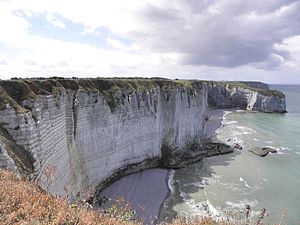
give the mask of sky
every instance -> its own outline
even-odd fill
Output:
[[[109,77],[113,76],[122,77],[157,77],[191,79],[220,80],[254,80],[272,83],[300,84],[300,0],[265,0],[261,1],[245,0],[130,0],[123,1],[116,0],[0,0],[0,79],[7,79],[14,77],[47,77],[51,76],[78,77]]]

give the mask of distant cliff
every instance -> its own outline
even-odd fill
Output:
[[[49,188],[50,192],[62,195],[77,196],[79,192],[89,186],[100,186],[123,174],[142,168],[157,166],[175,166],[181,162],[181,157],[201,155],[204,143],[205,120],[207,108],[207,102],[211,107],[226,108],[237,107],[243,109],[267,112],[285,112],[285,99],[283,93],[251,87],[244,83],[236,83],[155,79],[57,79],[39,79],[0,81],[0,166],[26,173],[44,186],[50,181],[45,172],[50,169],[54,172]]]
[[[208,105],[213,108],[237,108],[252,111],[271,112],[286,113],[286,106],[285,95],[281,92],[274,90],[269,90],[268,85],[262,83],[256,82],[216,82],[212,81],[206,83],[208,90]]]

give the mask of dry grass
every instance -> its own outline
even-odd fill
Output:
[[[110,225],[121,224],[140,224],[136,221],[129,221],[122,213],[118,215],[115,211],[112,213],[100,213],[82,206],[72,205],[68,203],[65,199],[48,195],[37,185],[23,178],[19,178],[10,172],[2,170],[0,172],[0,224],[6,225],[11,224],[78,224],[91,225],[106,224]]]

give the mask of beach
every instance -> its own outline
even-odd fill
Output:
[[[169,171],[166,169],[155,168],[151,169],[148,169],[135,173],[125,176],[113,183],[107,188],[103,190],[102,195],[110,199],[114,200],[119,197],[123,197],[125,201],[131,204],[132,209],[136,212],[135,219],[142,219],[145,224],[152,224],[156,219],[159,213],[160,208],[169,192],[168,184],[167,180]]]
[[[123,197],[125,201],[131,204],[132,209],[136,212],[135,217],[137,220],[142,218],[145,224],[154,224],[158,217],[165,200],[167,199],[171,191],[168,183],[170,172],[170,170],[158,168],[151,168],[153,169],[148,169],[122,177],[117,181],[112,184],[102,191],[101,196],[105,196],[106,198],[111,199],[109,202],[112,202],[119,197]],[[214,137],[215,131],[221,126],[223,117],[226,111],[217,109],[215,110],[208,110],[208,119],[206,125],[206,138],[210,139]],[[109,206],[108,202],[105,206]]]
[[[216,129],[217,130],[220,126],[221,128],[223,117],[225,114],[225,110],[221,109],[214,109],[212,110],[208,110],[207,115],[208,120],[206,122],[205,135],[207,139],[214,139]]]

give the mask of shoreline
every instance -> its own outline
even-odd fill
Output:
[[[208,119],[206,123],[205,135],[207,139],[212,140],[217,140],[216,137],[216,132],[222,125],[222,121],[224,120],[224,116],[228,113],[225,112],[232,112],[235,110],[229,109],[211,109],[210,111],[209,109],[207,113]]]
[[[170,198],[172,191],[169,185],[170,174],[173,169],[169,169],[157,167],[158,168],[151,168],[127,175],[124,176],[112,183],[101,191],[100,195],[111,200],[115,200],[119,196],[123,197],[125,201],[131,204],[133,210],[136,212],[135,217],[137,219],[143,219],[144,224],[155,224],[161,220],[160,214],[165,205],[166,201]],[[213,109],[207,111],[208,118],[205,129],[205,137],[209,140],[216,140],[216,130],[222,126],[222,121],[226,112],[224,109]],[[112,201],[103,204],[103,208],[109,207]]]
[[[124,176],[106,188],[101,192],[101,196],[103,196],[111,200],[101,206],[104,208],[108,208],[118,197],[122,197],[125,201],[125,202],[130,204],[132,208],[136,213],[134,217],[136,219],[143,219],[144,224],[154,224],[158,217],[160,209],[163,205],[166,198],[169,194],[168,180],[169,176],[169,169],[157,168],[149,168],[151,169],[146,169],[139,172]]]
[[[206,121],[205,134],[205,139],[213,142],[215,141],[219,141],[216,137],[216,131],[220,128],[222,127],[222,121],[223,121],[227,111],[234,111],[231,109],[227,109],[229,110],[223,109],[212,109],[207,111],[207,116],[208,120]],[[159,215],[157,221],[161,222],[165,221],[166,218],[162,218],[162,214],[161,216],[162,210],[166,204],[169,204],[167,202],[171,200],[170,198],[172,193],[172,189],[169,185],[170,180],[170,174],[172,171],[172,169],[169,169],[169,172],[167,178],[166,176],[166,181],[168,185],[168,194],[165,198],[162,205],[161,206],[159,211]],[[212,157],[208,155],[203,158],[210,157]],[[221,154],[220,154],[218,155],[223,155]]]

